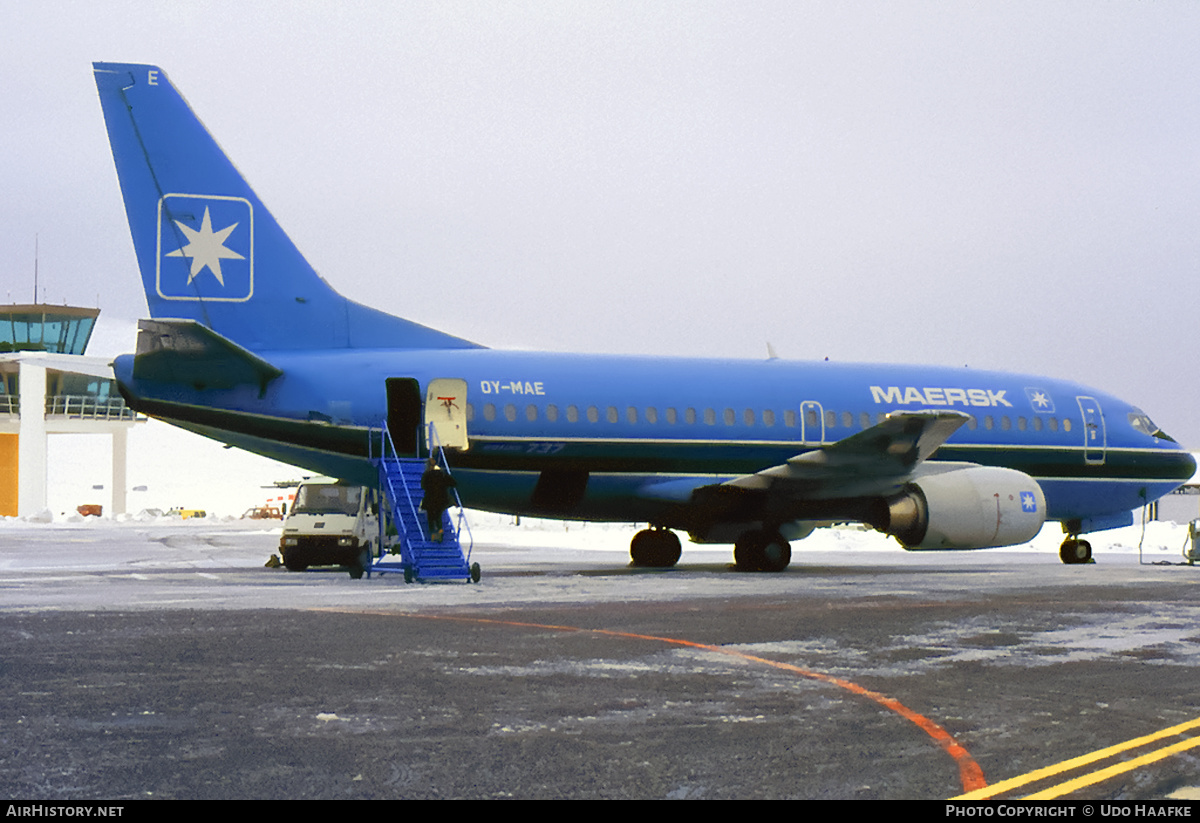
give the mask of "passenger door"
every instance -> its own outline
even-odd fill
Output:
[[[425,422],[427,429],[432,429],[436,438],[428,444],[431,448],[436,444],[446,448],[465,450],[469,446],[467,427],[466,409],[467,405],[467,385],[465,380],[453,378],[439,378],[430,381],[426,389],[425,402]]]
[[[1082,396],[1077,396],[1077,402],[1081,410],[1084,427],[1084,448],[1085,462],[1091,464],[1099,464],[1104,463],[1106,455],[1106,430],[1103,416],[1100,406],[1094,398]]]
[[[818,401],[804,401],[801,405],[801,423],[802,441],[806,443],[823,443],[825,438],[823,409]]]

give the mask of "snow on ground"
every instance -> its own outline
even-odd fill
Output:
[[[681,562],[672,570],[631,570],[627,545],[637,527],[618,524],[575,523],[472,513],[474,544],[472,559],[484,568],[481,584],[405,585],[402,575],[390,574],[360,581],[333,567],[298,573],[263,566],[279,547],[280,523],[214,517],[195,519],[148,515],[110,518],[0,518],[0,610],[148,609],[401,609],[405,611],[467,607],[514,608],[530,604],[582,604],[683,601],[721,603],[741,597],[820,598],[868,597],[959,598],[966,591],[989,592],[1087,584],[1122,586],[1153,581],[1175,581],[1192,570],[1178,568],[1187,528],[1165,523],[1147,524],[1144,540],[1140,528],[1120,529],[1092,537],[1098,563],[1085,574],[1058,561],[1059,532],[1053,524],[1027,546],[968,552],[905,552],[891,538],[859,528],[829,528],[794,544],[792,567],[784,574],[736,574],[731,569],[732,551],[729,545],[698,546],[685,542]]]
[[[467,520],[475,546],[581,551],[626,552],[633,535],[647,524],[596,523],[553,520],[468,511]],[[190,532],[271,531],[277,534],[280,528],[278,521],[244,520],[228,516],[184,520],[175,515],[164,515],[145,510],[137,514],[97,517],[57,514],[47,510],[36,515],[20,517],[0,517],[0,536],[24,529],[36,531],[47,527],[92,530],[111,530],[118,535],[122,529],[152,525],[175,525]],[[1113,553],[1137,554],[1140,550],[1146,560],[1179,560],[1190,542],[1187,525],[1154,521],[1086,535],[1096,554]],[[863,526],[847,525],[820,529],[805,539],[792,542],[793,553],[863,551],[916,555],[931,554],[927,552],[906,552],[894,539]],[[1030,543],[1004,548],[1008,551],[1056,555],[1063,536],[1059,523],[1048,523]],[[728,545],[693,544],[681,533],[685,559],[699,554],[729,559],[733,548]]]

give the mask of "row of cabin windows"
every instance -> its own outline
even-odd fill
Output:
[[[599,423],[602,417],[608,423],[619,423],[623,417],[617,406],[607,406],[602,410],[593,404],[582,411],[575,405],[567,406],[564,414],[555,403],[541,408],[535,404],[527,404],[523,411],[525,421],[535,422],[542,418],[549,422],[556,422],[561,418],[572,424],[584,419],[590,423]],[[655,407],[647,407],[641,410],[633,406],[627,406],[623,416],[626,423],[637,424],[641,420],[653,424],[657,423],[693,425],[700,421],[707,425],[716,425],[718,416],[716,409],[706,408],[699,412],[694,408],[686,408],[681,413],[672,406],[660,411]],[[1035,416],[1031,418],[987,415],[980,418],[971,415],[965,427],[975,431],[981,424],[985,430],[1025,430],[1071,431],[1072,425],[1069,418]],[[758,411],[748,408],[740,413],[740,421],[745,426],[775,427],[780,421],[786,428],[796,428],[800,424],[797,410],[786,410],[780,415],[770,409]],[[825,410],[824,415],[824,429],[853,428],[857,422],[859,429],[867,429],[881,422],[886,414],[861,412],[856,415],[849,411]],[[815,429],[822,423],[816,409],[805,409],[805,427]],[[727,426],[737,425],[739,417],[733,408],[725,408],[720,415],[722,423]],[[505,421],[516,422],[520,413],[516,405],[509,402],[501,410]],[[487,421],[497,420],[497,405],[488,401],[483,407],[483,418]],[[467,422],[475,420],[474,404],[466,403]]]
[[[1056,417],[1047,417],[1043,420],[1042,416],[1034,416],[1029,419],[1023,416],[1017,416],[1015,420],[1016,428],[1021,431],[1031,430],[1038,431],[1045,429],[1056,433],[1060,427],[1060,420]],[[994,419],[993,415],[988,415],[983,418],[984,429],[991,430],[998,428],[1004,432],[1013,429],[1013,421],[1007,414]],[[1063,431],[1068,432],[1072,431],[1072,423],[1070,418],[1061,418],[1061,427]],[[966,426],[971,430],[975,430],[979,424],[978,420],[972,415]]]
[[[524,409],[524,419],[534,423],[541,417],[550,422],[557,422],[560,418],[572,423],[585,419],[590,423],[599,423],[602,416],[607,423],[618,423],[622,418],[620,410],[614,406],[608,406],[602,412],[599,407],[589,406],[581,413],[579,407],[572,405],[567,406],[564,414],[560,414],[560,410],[556,404],[548,404],[542,412],[536,404],[527,404]],[[682,413],[672,406],[660,411],[655,407],[648,407],[640,412],[641,419],[649,423],[664,422],[669,425],[683,424],[692,425],[700,421],[707,425],[717,425],[717,412],[710,407],[699,412],[694,408],[684,409]],[[742,415],[742,423],[753,427],[758,419],[762,425],[770,427],[776,425],[777,420],[776,411],[764,409],[759,416],[753,409],[745,409]],[[786,410],[782,416],[783,426],[794,428],[798,426],[798,416],[795,410]],[[503,417],[511,423],[518,419],[518,408],[512,403],[503,406]],[[483,408],[483,418],[488,421],[497,420],[497,409],[494,403],[486,403]],[[639,422],[639,409],[631,406],[625,408],[624,417],[626,422],[635,424]],[[725,425],[735,425],[737,418],[735,410],[726,408],[721,415]],[[467,403],[467,422],[473,421],[475,414],[473,404]],[[810,425],[818,425],[814,414]]]

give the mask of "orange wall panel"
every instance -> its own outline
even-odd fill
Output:
[[[4,433],[0,435],[0,516],[16,516],[18,512],[18,434]]]

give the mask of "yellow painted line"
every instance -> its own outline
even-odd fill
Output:
[[[1129,750],[1138,748],[1165,738],[1180,734],[1200,726],[1200,717],[1172,727],[1083,755],[984,787],[950,798],[955,800],[986,799],[1006,791],[1092,764]],[[1200,745],[1200,738],[1183,742],[1192,745]],[[1170,756],[1165,753],[1162,757]]]
[[[1053,799],[1070,793],[1078,789],[1098,783],[1109,778],[1138,768],[1200,745],[1200,737],[1185,740],[1139,757],[1048,788],[1040,792],[1030,795],[1022,799]]]

